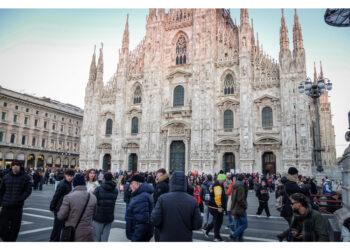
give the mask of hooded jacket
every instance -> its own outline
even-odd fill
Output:
[[[241,181],[237,180],[232,189],[231,196],[232,203],[231,204],[231,208],[230,210],[232,215],[244,216],[247,208],[247,202],[248,188],[246,184],[245,184]]]
[[[134,242],[139,241],[148,241],[152,238],[153,234],[154,228],[150,221],[151,215],[153,208],[153,204],[154,200],[151,194],[154,192],[154,188],[147,183],[142,183],[138,189],[134,191],[131,195],[131,199],[126,213],[126,235],[128,239]]]
[[[187,181],[183,171],[177,171],[172,174],[169,186],[170,190],[169,193],[162,195],[159,199],[152,213],[152,222],[160,230],[160,241],[172,242],[177,241],[183,242],[188,241],[192,241],[192,230],[200,229],[202,224],[202,220],[198,204],[195,198],[187,193]]]
[[[115,203],[117,199],[118,194],[118,190],[116,188],[116,183],[113,181],[105,181],[105,182],[100,185],[102,186],[97,187],[94,193],[97,199],[97,212],[94,218],[94,221],[96,221],[100,223],[109,223],[113,222],[114,218],[114,215]]]
[[[0,191],[0,206],[3,207],[14,208],[18,208],[23,207],[25,201],[30,195],[32,191],[32,186],[31,178],[25,172],[21,171],[16,175],[11,171],[3,177],[3,181],[1,182]]]
[[[165,174],[159,178],[158,182],[155,187],[155,190],[153,195],[154,199],[154,203],[155,205],[157,201],[160,196],[165,193],[169,192],[169,175],[167,174]]]

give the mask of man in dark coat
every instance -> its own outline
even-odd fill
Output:
[[[192,231],[201,228],[202,220],[198,204],[193,196],[189,195],[187,192],[187,182],[186,177],[183,171],[177,171],[172,174],[170,181],[170,192],[162,195],[159,199],[152,213],[151,219],[153,223],[160,231],[160,241],[178,241],[183,242],[188,241],[192,241]]]
[[[24,202],[30,195],[32,191],[32,185],[31,178],[23,171],[21,171],[21,163],[17,161],[13,161],[11,170],[8,174],[4,176],[0,188],[0,237],[5,241],[16,241],[20,229],[22,217]]]
[[[155,188],[154,195],[153,193],[154,201],[154,205],[155,207],[158,199],[161,195],[169,192],[169,176],[164,168],[162,168],[158,170],[157,169],[155,183],[156,183]],[[156,242],[159,242],[160,238],[160,233],[157,227],[154,230],[154,237]]]
[[[269,195],[268,186],[267,188],[266,181],[264,180],[262,180],[260,185],[256,192],[256,196],[258,197],[259,205],[257,212],[257,216],[260,217],[263,210],[265,210],[267,217],[270,217],[270,213],[268,205]]]
[[[50,204],[50,209],[54,214],[54,220],[53,229],[51,233],[50,240],[56,242],[60,241],[60,234],[64,224],[64,221],[58,220],[57,215],[57,213],[61,207],[64,196],[71,192],[72,188],[72,184],[71,183],[74,177],[75,172],[71,169],[67,169],[65,172],[65,179],[62,180],[58,185]]]
[[[114,220],[114,215],[115,203],[117,199],[118,194],[118,190],[116,188],[116,184],[113,180],[112,181],[113,177],[111,173],[104,173],[104,181],[100,186],[95,189],[94,194],[97,199],[97,212],[94,218],[93,224],[94,230],[94,241],[100,242],[100,241],[104,242],[108,242],[111,227]]]
[[[130,187],[132,191],[131,198],[126,214],[126,234],[127,238],[133,242],[145,241],[149,241],[153,236],[154,228],[150,221],[151,215],[153,208],[154,201],[152,195],[154,191],[153,187],[147,183],[144,183],[144,178],[140,175],[134,175],[131,179],[130,183]]]

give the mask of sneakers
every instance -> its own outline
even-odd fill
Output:
[[[266,216],[267,219],[271,218],[270,217],[270,215]]]
[[[220,238],[214,238],[214,242],[221,242],[224,241]]]
[[[263,215],[258,215],[257,213],[256,218],[261,218],[262,216]]]
[[[227,226],[226,225],[225,230],[229,230],[230,228],[231,227]]]
[[[204,237],[208,239],[209,238],[209,234],[207,233],[205,229],[202,229],[202,231],[204,235]]]

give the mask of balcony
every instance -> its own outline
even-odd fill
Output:
[[[178,106],[176,107],[169,107],[164,109],[163,113],[166,119],[181,118],[187,118],[191,117],[192,109],[191,111],[191,106]]]

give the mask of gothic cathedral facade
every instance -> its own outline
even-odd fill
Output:
[[[85,106],[80,151],[80,168],[142,171],[155,171],[160,168],[171,170],[195,171],[213,173],[219,170],[241,172],[283,173],[291,166],[296,166],[302,175],[311,175],[313,142],[311,110],[309,96],[298,94],[298,86],[306,77],[305,55],[301,28],[295,11],[293,34],[293,52],[289,47],[288,31],[282,10],[280,34],[280,46],[279,63],[264,53],[253,27],[253,20],[249,21],[248,9],[241,9],[239,26],[232,21],[229,11],[224,9],[170,9],[167,14],[164,9],[150,9],[147,20],[145,37],[133,51],[129,51],[129,28],[127,19],[116,73],[105,85],[103,81],[103,44],[100,50],[96,66],[95,51],[91,63],[89,79],[85,92]]]

